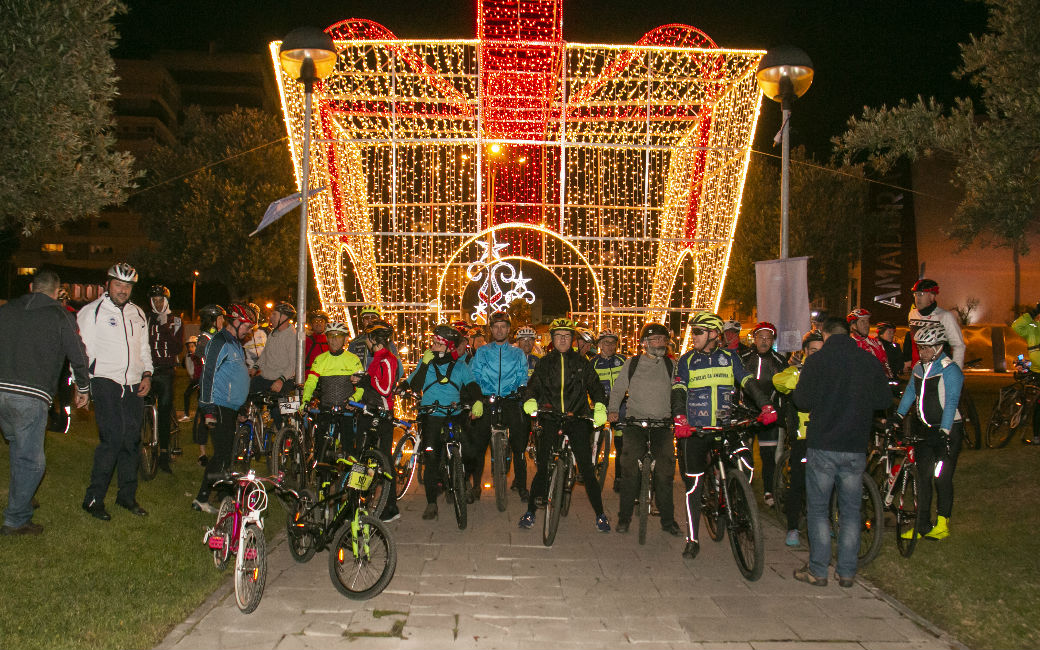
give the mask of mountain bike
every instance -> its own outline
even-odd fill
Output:
[[[637,506],[639,520],[638,529],[639,533],[638,538],[640,545],[644,545],[646,540],[646,534],[653,501],[653,485],[652,478],[656,461],[651,451],[652,446],[650,436],[647,434],[646,448],[645,452],[637,462],[640,475]],[[644,429],[666,427],[670,432],[672,425],[672,419],[644,419],[626,418],[624,425],[628,427],[640,427]]]
[[[491,419],[491,433],[490,437],[492,480],[497,508],[501,512],[506,510],[509,487],[507,483],[511,459],[509,443],[509,431],[502,419],[503,404],[507,401],[516,400],[520,395],[519,390],[505,396],[490,395],[486,397],[485,401],[489,410],[488,414]]]
[[[244,413],[240,414],[235,438],[233,459],[241,463],[244,469],[251,467],[253,458],[264,456],[268,465],[267,470],[271,471],[270,458],[274,437],[271,427],[266,426],[265,420],[264,407],[277,408],[279,395],[267,393],[251,393],[247,400]]]
[[[415,480],[417,475],[422,476],[419,468],[422,464],[422,454],[418,449],[421,438],[421,426],[418,421],[413,423],[405,420],[394,419],[395,433],[399,430],[391,461],[394,470],[397,499],[403,498]]]
[[[299,394],[279,399],[278,407],[285,421],[274,435],[268,463],[272,474],[283,476],[283,481],[296,487],[303,487],[305,478],[304,462],[310,452],[303,432],[310,426],[310,419],[299,412]]]
[[[444,422],[440,440],[444,446],[444,452],[441,456],[440,466],[436,469],[445,488],[445,498],[452,503],[459,530],[467,528],[467,505],[465,485],[466,480],[462,457],[461,428],[456,421],[456,417],[468,412],[471,407],[458,403],[443,405],[436,402],[430,405],[416,407],[417,419],[433,415],[444,416]],[[424,471],[430,471],[435,468],[426,467]]]
[[[160,451],[158,435],[159,420],[158,409],[155,394],[149,393],[144,399],[144,408],[142,420],[140,451],[139,476],[144,480],[153,480],[157,474]],[[171,410],[170,433],[170,450],[179,449],[179,438],[180,424]]]
[[[601,487],[603,487],[605,479],[609,466],[613,433],[612,426],[608,424],[602,427],[594,428],[591,438],[592,452],[592,461],[594,469],[594,474]]]
[[[1001,388],[985,433],[986,445],[990,448],[1003,448],[1012,439],[1021,428],[1023,432],[1023,440],[1032,435],[1032,429],[1029,423],[1032,417],[1033,407],[1040,398],[1040,375],[1027,371],[1014,373],[1015,382]]]
[[[556,434],[551,441],[550,472],[549,484],[545,507],[546,512],[543,521],[543,545],[552,547],[557,533],[561,516],[565,516],[569,510],[576,471],[575,458],[569,438],[563,431],[564,423],[571,420],[584,419],[571,413],[562,413],[558,411],[545,409],[535,412],[543,429],[548,426],[556,429]]]

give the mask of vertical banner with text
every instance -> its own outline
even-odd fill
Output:
[[[778,351],[782,353],[795,351],[801,349],[801,336],[809,329],[811,316],[807,282],[807,257],[790,258],[755,262],[758,319],[774,323],[778,329],[776,345]]]
[[[865,242],[862,249],[860,294],[859,306],[871,311],[873,323],[884,321],[905,323],[912,300],[909,290],[918,277],[918,263],[913,198],[910,193],[898,188],[911,186],[910,170],[902,168],[881,179],[887,184],[870,183],[870,202],[876,227],[873,239]]]

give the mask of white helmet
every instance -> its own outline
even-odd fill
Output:
[[[607,328],[598,333],[596,340],[597,343],[602,340],[606,338],[613,338],[617,343],[620,339],[619,335],[612,330]]]
[[[528,338],[537,338],[537,332],[531,327],[527,326],[523,326],[516,330],[515,335],[517,339]]]
[[[349,330],[347,326],[344,322],[340,321],[333,321],[327,325],[324,331],[327,337],[328,333],[340,333],[344,335],[349,335]]]
[[[735,331],[739,333],[742,328],[741,324],[737,321],[733,320],[726,320],[723,324],[723,331]]]
[[[916,331],[913,338],[916,343],[920,346],[929,346],[942,344],[948,341],[947,334],[945,328],[941,323],[936,322],[927,324]]]
[[[108,271],[107,276],[110,278],[133,284],[138,281],[138,274],[134,267],[124,262],[120,262],[113,265]]]

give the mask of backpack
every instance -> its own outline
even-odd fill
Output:
[[[629,382],[631,382],[636,370],[640,357],[641,359],[642,353],[633,357],[630,362],[627,374]],[[667,356],[663,357],[670,379],[674,377],[674,366],[672,360]]]

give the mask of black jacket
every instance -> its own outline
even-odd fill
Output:
[[[772,383],[772,376],[787,368],[788,364],[786,359],[774,350],[770,349],[764,354],[760,354],[754,346],[739,353],[744,368],[751,376],[750,382],[754,382],[764,395],[768,396],[774,404],[778,403],[778,393]]]
[[[49,404],[57,388],[61,370],[66,358],[70,361],[77,388],[81,392],[89,392],[89,380],[87,372],[87,358],[84,345],[80,337],[74,316],[57,301],[43,293],[29,293],[0,306],[0,391],[35,397]]]
[[[808,447],[829,451],[866,453],[874,412],[892,405],[892,396],[882,366],[872,354],[859,348],[848,335],[834,334],[828,338],[821,349],[806,360],[793,396],[797,409],[810,414],[806,438]]]
[[[581,417],[590,416],[592,412],[589,401],[606,405],[607,399],[599,378],[591,362],[572,348],[562,355],[557,349],[553,349],[538,361],[528,382],[527,391],[528,398],[535,399],[540,407],[549,403],[555,410]]]

